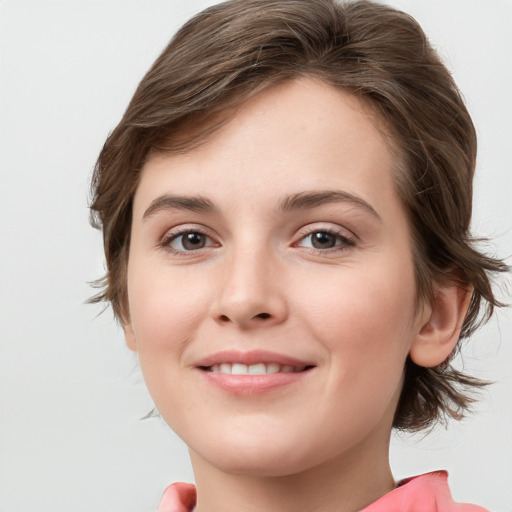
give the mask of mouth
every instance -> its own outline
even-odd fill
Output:
[[[200,366],[199,369],[207,372],[227,374],[230,375],[268,375],[282,373],[298,373],[310,370],[315,366],[311,365],[299,365],[297,366],[288,364],[268,363],[261,362],[256,364],[228,363],[222,363],[209,366]]]
[[[206,382],[225,393],[240,396],[251,396],[260,395],[290,386],[305,380],[310,373],[316,366],[313,362],[299,359],[288,355],[259,350],[244,352],[236,350],[225,350],[206,357],[197,362],[195,367],[204,377]]]

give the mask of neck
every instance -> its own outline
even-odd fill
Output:
[[[270,512],[295,512],[307,510],[311,512],[355,512],[370,504],[394,488],[394,483],[388,460],[388,447],[387,443],[378,449],[356,450],[353,455],[349,454],[325,462],[321,465],[292,475],[271,477],[236,475],[225,472],[204,461],[198,454],[191,452],[198,493],[198,500],[196,512]]]

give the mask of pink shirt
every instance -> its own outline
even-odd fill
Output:
[[[446,471],[437,471],[401,481],[395,489],[359,512],[489,512],[485,509],[475,505],[455,503],[452,499],[447,480],[448,476]],[[196,490],[194,484],[176,483],[171,485],[165,490],[158,512],[192,512],[196,502]]]

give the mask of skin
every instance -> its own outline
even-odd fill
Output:
[[[454,347],[467,302],[467,295],[455,288],[441,289],[434,304],[417,307],[410,233],[404,208],[392,182],[396,162],[387,139],[366,107],[350,94],[310,79],[300,79],[260,92],[202,146],[182,155],[154,155],[147,160],[135,195],[128,269],[129,322],[124,326],[127,344],[138,356],[147,386],[161,415],[189,447],[198,489],[197,512],[262,511],[358,511],[395,487],[388,461],[389,435],[403,380],[404,363],[409,352],[417,364],[434,365],[444,360]],[[248,351],[257,349],[276,352],[310,362],[314,367],[292,383],[263,393],[235,395],[213,386],[197,366],[198,360],[222,350]],[[298,194],[339,191],[343,198],[284,211],[278,208],[285,198]],[[211,211],[176,207],[161,197],[167,194],[206,199],[216,207]],[[183,232],[194,233],[196,245],[184,245]]]

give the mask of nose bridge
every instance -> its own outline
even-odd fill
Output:
[[[223,322],[232,322],[241,326],[260,324],[263,319],[266,324],[281,322],[286,316],[286,299],[280,285],[279,259],[267,244],[248,239],[232,245],[225,260],[223,276],[219,288],[219,294],[215,312],[217,319]]]

